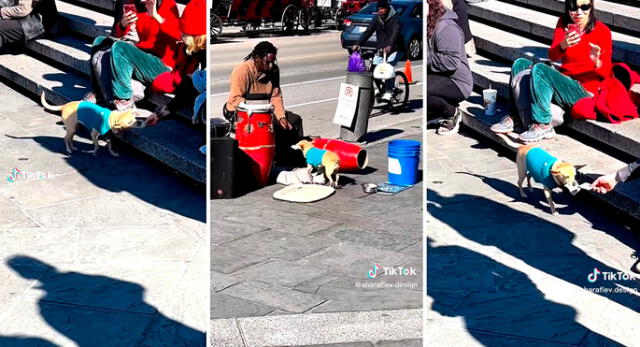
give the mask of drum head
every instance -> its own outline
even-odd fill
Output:
[[[318,201],[327,198],[335,192],[334,188],[329,186],[312,184],[303,184],[300,183],[291,185],[277,191],[273,195],[274,199],[292,202],[306,203]]]

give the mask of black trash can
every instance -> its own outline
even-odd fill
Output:
[[[354,72],[348,72],[346,82],[348,84],[354,85],[359,87],[358,100],[354,118],[350,127],[342,126],[340,132],[340,138],[345,141],[352,142],[358,142],[367,133],[369,116],[370,116],[373,96],[373,78],[372,74],[365,72],[360,73]]]

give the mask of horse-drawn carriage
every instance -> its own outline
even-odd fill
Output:
[[[244,31],[253,32],[260,30],[280,30],[287,33],[300,28],[308,30],[321,25],[324,17],[321,7],[316,6],[316,1],[323,2],[327,0],[213,0],[211,14],[211,35],[214,40],[221,33],[224,22],[242,26]]]

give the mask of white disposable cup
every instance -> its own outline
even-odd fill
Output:
[[[483,96],[485,111],[485,115],[495,115],[496,113],[496,108],[497,90],[493,89],[487,89],[483,90]]]

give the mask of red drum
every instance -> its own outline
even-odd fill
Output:
[[[267,185],[275,153],[275,137],[273,125],[273,119],[272,108],[270,104],[248,105],[242,102],[237,108],[236,131],[236,138],[240,149],[244,151],[252,160],[252,168],[253,174],[260,188]]]
[[[340,159],[340,171],[354,171],[365,168],[368,164],[368,153],[359,146],[355,144],[339,140],[323,138],[313,139],[314,146],[321,149],[325,149],[336,153]]]

